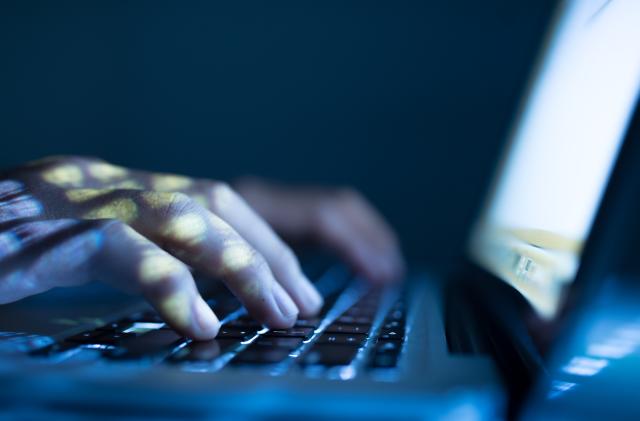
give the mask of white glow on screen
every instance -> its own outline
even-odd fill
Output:
[[[569,391],[574,389],[577,385],[576,383],[557,380],[554,380],[552,383],[550,393],[549,391],[548,398],[551,399],[555,399],[565,393]]]
[[[564,5],[511,136],[510,148],[487,208],[475,233],[471,247],[472,254],[482,265],[517,288],[543,316],[552,317],[558,309],[561,287],[574,278],[583,244],[588,234],[627,127],[640,84],[640,2],[636,0],[573,0]]]
[[[577,376],[581,376],[590,377],[595,375],[610,364],[607,359],[601,359],[579,356],[571,359],[569,363],[562,368],[565,373]]]

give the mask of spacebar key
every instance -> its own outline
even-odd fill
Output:
[[[130,359],[150,357],[158,357],[166,355],[177,346],[182,343],[185,339],[175,332],[169,329],[159,329],[151,331],[140,336],[127,337],[122,340],[117,348],[108,353],[107,356],[117,359]]]

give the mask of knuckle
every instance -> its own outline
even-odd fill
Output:
[[[191,210],[195,207],[193,200],[186,194],[179,192],[143,192],[142,196],[145,202],[150,206],[152,210],[159,212],[162,218],[170,219],[182,215]]]
[[[185,268],[180,267],[165,276],[157,282],[149,284],[147,283],[145,287],[148,293],[160,297],[164,297],[169,296],[186,288],[185,278],[189,275],[189,271]]]
[[[159,283],[165,288],[170,291],[174,291],[179,290],[185,287],[185,279],[191,276],[189,271],[187,267],[183,263],[176,259],[174,259],[174,263],[175,267],[166,275],[164,282]]]
[[[173,207],[179,207],[186,206],[184,205],[191,202],[191,201],[190,197],[186,194],[181,192],[170,192],[168,193],[169,201],[169,205]]]
[[[251,248],[248,252],[249,254],[244,261],[228,262],[224,263],[227,267],[226,269],[239,274],[244,278],[252,280],[251,282],[255,284],[256,288],[264,284],[264,280],[269,278],[270,272],[270,268],[265,258],[257,251]]]
[[[86,173],[87,168],[92,164],[99,163],[105,163],[97,158],[81,156],[72,155],[68,156],[59,156],[49,157],[29,163],[27,167],[30,171],[36,174],[47,182],[61,188],[76,187],[82,186]]]
[[[66,180],[58,180],[58,178],[65,175],[64,173],[55,173],[55,171],[63,171],[66,169],[71,169],[75,171],[83,171],[89,164],[96,163],[104,163],[106,162],[96,157],[77,155],[52,155],[27,162],[22,170],[25,175],[33,174],[36,175],[43,175],[47,173],[54,173],[56,177],[52,178],[61,182]]]
[[[251,249],[251,254],[252,254],[250,262],[248,266],[249,270],[251,270],[254,274],[259,275],[269,271],[269,266],[265,258],[259,253],[255,249]]]
[[[208,185],[208,195],[210,199],[212,209],[214,212],[223,211],[233,202],[237,200],[239,196],[227,182],[213,181]]]
[[[59,156],[57,162],[60,164],[73,164],[77,165],[82,166],[95,163],[104,163],[105,161],[97,157],[92,156],[78,155],[66,155],[64,156]]]

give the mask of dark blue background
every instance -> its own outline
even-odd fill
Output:
[[[72,1],[3,1],[0,5],[0,167],[49,154],[94,154],[123,165],[226,179],[249,172],[290,181],[356,185],[372,199],[398,228],[410,256],[443,267],[457,252],[482,196],[552,10],[554,0],[340,1]]]

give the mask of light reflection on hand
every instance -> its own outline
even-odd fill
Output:
[[[241,192],[260,214],[226,183],[168,174],[157,174],[115,166],[94,158],[72,157],[51,157],[9,171],[0,185],[0,303],[6,303],[59,286],[80,284],[96,279],[142,294],[174,329],[196,339],[209,339],[217,334],[220,323],[198,292],[189,267],[222,279],[255,318],[270,327],[281,328],[291,326],[299,314],[306,316],[315,314],[322,306],[322,298],[302,272],[296,256],[274,231],[293,238],[309,237],[338,251],[361,272],[380,282],[397,278],[402,273],[402,263],[395,238],[384,222],[361,197],[353,193],[331,194],[314,190],[290,190],[257,182],[241,183]]]

